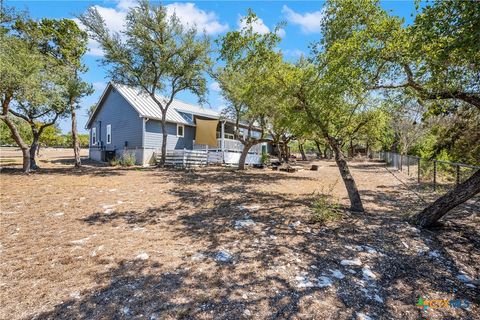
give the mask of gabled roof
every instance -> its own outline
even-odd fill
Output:
[[[152,98],[147,94],[136,88],[119,84],[109,83],[98,103],[94,111],[87,122],[87,128],[89,127],[98,110],[106,96],[107,92],[113,88],[118,91],[139,114],[140,117],[161,120],[162,116],[160,109]],[[176,99],[174,99],[168,109],[166,118],[167,122],[189,125],[195,125],[192,115],[215,119],[219,119],[221,115],[220,113],[211,109],[207,109],[199,106],[192,105]],[[156,98],[163,102],[165,98],[157,95]]]

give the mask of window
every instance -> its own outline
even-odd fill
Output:
[[[224,138],[227,139],[234,139],[234,134],[226,133],[224,133]],[[216,135],[217,139],[221,139],[221,132],[218,132],[218,130]]]
[[[106,126],[106,143],[109,144],[111,143],[111,126],[110,124]]]
[[[97,141],[96,136],[96,128],[92,128],[92,145],[96,145]]]
[[[177,124],[177,136],[180,137],[184,137],[184,126],[179,124]]]

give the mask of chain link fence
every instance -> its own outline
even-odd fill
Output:
[[[433,159],[426,159],[415,156],[403,155],[396,153],[382,151],[373,153],[373,157],[384,161],[391,168],[402,172],[412,179],[416,179],[418,183],[424,185],[432,187],[434,191],[448,191],[469,178],[478,170],[480,170],[480,166],[476,166]]]

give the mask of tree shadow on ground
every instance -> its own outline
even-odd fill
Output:
[[[84,163],[80,168],[70,167],[41,167],[30,172],[29,175],[62,175],[75,177],[76,176],[93,176],[104,177],[125,175],[124,174],[129,171],[154,171],[156,168],[132,167],[111,167],[106,164],[99,163],[91,161],[93,162]],[[20,166],[14,167],[0,167],[0,173],[3,175],[25,175]]]
[[[194,183],[197,185],[206,184],[220,185],[231,184],[239,185],[248,186],[246,185],[255,186],[258,182],[267,183],[277,183],[283,180],[291,181],[314,180],[314,178],[298,176],[282,172],[273,172],[268,169],[252,169],[241,171],[235,168],[221,167],[207,167],[193,170],[165,170],[153,171],[152,175],[164,177],[166,173],[171,182],[181,185]]]
[[[364,193],[371,205],[365,215],[346,215],[343,219],[323,226],[309,223],[310,208],[315,195],[298,195],[263,192],[252,187],[259,181],[275,183],[275,179],[257,172],[243,173],[230,177],[221,172],[177,173],[172,178],[177,187],[170,193],[176,197],[176,201],[140,212],[131,211],[93,214],[85,218],[84,222],[92,225],[116,223],[124,223],[130,226],[160,225],[161,230],[168,230],[179,243],[201,249],[182,255],[182,263],[174,268],[166,268],[159,262],[136,261],[124,262],[112,270],[97,277],[98,289],[81,294],[80,299],[68,301],[57,306],[53,312],[42,314],[40,319],[53,318],[183,318],[188,319],[205,318],[228,319],[247,317],[271,319],[317,318],[328,319],[352,319],[362,312],[379,319],[418,319],[422,311],[414,305],[419,296],[437,299],[466,299],[473,303],[479,304],[479,289],[468,287],[457,278],[461,268],[453,251],[464,241],[472,245],[463,247],[462,252],[471,251],[465,263],[474,266],[478,251],[479,232],[476,228],[453,227],[439,232],[418,230],[405,222],[405,207],[419,205],[407,193],[397,190],[390,191],[385,188]],[[432,310],[430,316],[465,318],[475,318],[475,309]],[[341,260],[361,259],[361,266],[343,266]],[[282,173],[277,179],[300,179]],[[215,191],[197,185],[220,185]],[[228,254],[225,261],[217,259],[220,253]],[[343,277],[335,278],[335,271],[340,271]],[[322,282],[327,276],[331,283]],[[373,278],[365,269],[373,271]],[[450,235],[451,243],[444,242]],[[193,183],[197,188],[188,188]]]

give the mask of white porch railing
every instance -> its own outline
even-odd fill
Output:
[[[228,152],[237,152],[241,153],[244,147],[244,146],[240,141],[232,139],[224,139],[224,149],[223,151]],[[221,139],[217,139],[217,147],[208,146],[203,144],[196,144],[194,140],[193,149],[194,150],[217,151],[222,151],[221,143]],[[251,147],[248,154],[261,154],[262,150],[262,144],[258,144]]]

